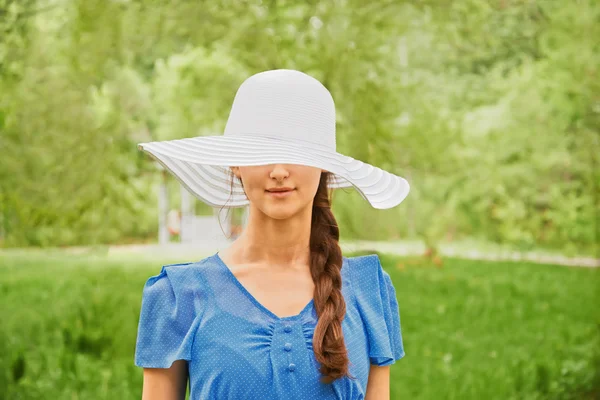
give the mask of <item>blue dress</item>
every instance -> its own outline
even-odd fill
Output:
[[[312,348],[313,333],[317,322],[317,316],[312,299],[298,315],[280,318],[260,304],[245,288],[216,253],[197,262],[165,265],[158,275],[150,277],[144,286],[135,353],[135,365],[140,367],[169,368],[175,360],[188,360],[190,399],[214,400],[233,399],[334,399],[356,400],[364,399],[370,365],[390,365],[405,355],[402,338],[399,311],[395,289],[388,273],[382,267],[377,254],[343,258],[342,274],[342,291],[346,304],[346,313],[342,326],[350,363],[349,371],[356,379],[343,377],[330,384],[320,382],[319,366]]]

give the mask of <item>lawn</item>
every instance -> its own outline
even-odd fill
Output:
[[[406,356],[391,367],[391,399],[597,399],[600,395],[600,323],[598,289],[600,270],[535,264],[445,259],[442,267],[414,258],[401,258],[381,255],[382,263],[393,279],[399,301]],[[187,261],[61,254],[57,252],[40,253],[2,252],[0,259],[0,399],[141,399],[142,371],[132,364],[142,288],[147,278],[158,273],[163,263]]]

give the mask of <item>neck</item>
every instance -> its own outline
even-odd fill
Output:
[[[232,246],[233,257],[240,263],[257,263],[266,264],[273,267],[302,267],[310,264],[310,250],[309,245],[310,241],[312,210],[311,206],[286,219],[273,219],[251,206],[247,225],[243,232]]]

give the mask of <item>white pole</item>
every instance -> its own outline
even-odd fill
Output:
[[[193,223],[194,215],[192,208],[192,201],[191,195],[187,189],[182,185],[180,185],[181,205],[181,230],[180,234],[181,242],[185,243],[194,241]]]
[[[161,172],[161,179],[159,184],[158,197],[158,241],[161,245],[169,243],[169,233],[166,222],[168,209],[168,197],[166,181],[167,179],[167,173],[164,169]]]

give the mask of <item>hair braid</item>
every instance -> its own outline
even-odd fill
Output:
[[[342,262],[342,253],[339,244],[339,230],[335,217],[331,210],[331,202],[327,184],[331,176],[330,172],[323,172],[321,177],[313,205],[310,241],[310,257],[312,278],[315,284],[314,303],[319,318],[313,336],[313,347],[316,358],[321,364],[320,372],[324,375],[320,381],[329,383],[346,375],[350,376],[348,368],[349,362],[342,329],[342,324],[346,311],[346,304],[341,292],[342,282],[341,274]]]

